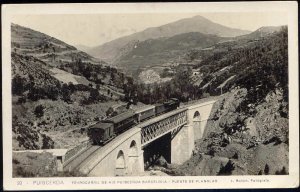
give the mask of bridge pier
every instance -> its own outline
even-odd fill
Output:
[[[188,160],[191,156],[194,148],[194,129],[192,124],[186,124],[188,125],[184,125],[180,128],[172,132],[171,149],[171,163],[177,164],[181,164]]]
[[[128,160],[128,171],[127,175],[132,175],[130,176],[138,175],[140,173],[144,172],[144,154],[143,156],[144,151],[142,150],[141,149],[137,155],[129,155]]]

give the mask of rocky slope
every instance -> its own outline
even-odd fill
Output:
[[[182,165],[173,169],[173,174],[182,175],[247,175],[270,174],[287,174],[289,169],[288,158],[288,119],[286,115],[282,113],[282,110],[287,111],[287,103],[283,101],[282,90],[277,89],[273,92],[270,92],[260,104],[249,104],[249,110],[244,112],[239,109],[241,105],[249,96],[246,89],[236,89],[224,95],[214,106],[204,134],[203,138],[197,141],[193,157]],[[257,111],[250,116],[246,113],[254,110]]]

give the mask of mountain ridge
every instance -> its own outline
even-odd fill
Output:
[[[100,58],[107,62],[114,64],[114,62],[119,58],[115,58],[118,54],[122,48],[133,41],[143,41],[149,39],[155,39],[161,37],[169,37],[180,34],[184,33],[193,32],[200,32],[206,34],[211,34],[226,37],[230,37],[243,35],[251,32],[249,31],[236,29],[224,26],[220,24],[215,23],[201,16],[194,16],[196,17],[182,19],[174,22],[170,23],[157,27],[152,27],[136,33],[116,39],[93,48],[87,52],[91,55],[95,57]]]
[[[281,26],[263,26],[252,32],[248,34],[236,37],[238,39],[255,39],[272,34],[272,33],[280,31],[283,27],[286,27],[283,25]]]

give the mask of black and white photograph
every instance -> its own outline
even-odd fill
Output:
[[[290,77],[298,73],[297,50],[298,46],[297,19],[284,8],[276,10],[277,4],[267,4],[271,9],[255,9],[251,2],[247,11],[232,7],[230,12],[220,3],[214,11],[196,10],[202,3],[195,3],[195,10],[185,11],[191,4],[169,3],[160,6],[156,3],[130,4],[126,12],[123,4],[111,5],[111,13],[106,9],[110,4],[81,5],[72,7],[65,3],[65,10],[49,6],[49,12],[42,13],[48,6],[38,5],[21,5],[2,7],[3,11],[9,13],[3,25],[8,39],[1,43],[7,54],[2,55],[3,83],[8,87],[2,91],[7,108],[2,109],[6,123],[4,129],[8,157],[10,166],[9,175],[17,181],[16,185],[24,185],[28,179],[48,178],[56,178],[58,183],[64,179],[96,178],[100,179],[111,178],[111,185],[115,184],[112,178],[163,178],[199,178],[198,185],[213,184],[220,178],[229,178],[239,176],[250,176],[244,181],[233,179],[231,185],[247,184],[253,186],[267,182],[268,178],[276,178],[295,176],[292,187],[299,186],[299,150],[290,149],[299,145],[293,143],[299,140],[298,108],[298,76]],[[208,3],[207,10],[216,5]],[[296,9],[298,4],[287,4]],[[174,10],[182,6],[183,11]]]

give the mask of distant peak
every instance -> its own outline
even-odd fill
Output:
[[[193,17],[192,18],[204,20],[208,20],[208,19],[200,15],[197,15]]]
[[[204,18],[204,17],[200,15],[197,15],[192,18]]]
[[[266,32],[272,32],[280,30],[282,27],[283,26],[263,26],[258,29],[256,30],[258,31],[261,32],[259,31]]]

